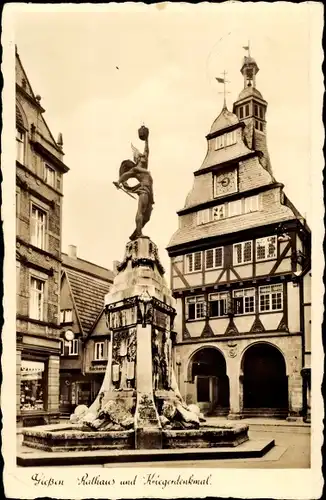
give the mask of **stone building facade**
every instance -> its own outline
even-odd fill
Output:
[[[59,413],[59,371],[60,349],[59,299],[60,293],[62,205],[63,189],[63,176],[70,169],[63,163],[62,136],[56,141],[45,121],[40,95],[35,96],[16,50],[16,241],[17,345],[16,363],[17,369],[17,377],[16,404],[18,425],[33,425],[57,420]]]
[[[77,257],[77,248],[70,244],[68,254],[61,253],[63,259],[61,282],[60,307],[60,323],[61,327],[60,336],[61,345],[60,368],[60,411],[62,415],[70,415],[78,404],[90,405],[95,398],[101,386],[106,368],[108,356],[109,332],[106,322],[104,311],[104,299],[110,288],[113,281],[113,272],[107,269],[84,260]]]
[[[171,287],[177,302],[178,313],[176,322],[177,342],[175,348],[176,370],[181,391],[188,403],[198,403],[206,413],[228,415],[230,419],[245,416],[276,416],[288,418],[309,417],[310,407],[310,291],[311,269],[310,256],[311,234],[306,222],[284,193],[283,186],[274,177],[267,147],[266,122],[267,103],[256,86],[256,76],[259,70],[255,60],[249,56],[244,58],[241,69],[244,79],[244,87],[230,113],[225,104],[207,136],[207,153],[202,165],[194,174],[193,188],[187,196],[184,208],[178,212],[179,226],[167,247],[171,262]]]

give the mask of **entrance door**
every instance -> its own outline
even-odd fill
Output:
[[[217,349],[211,348],[203,348],[195,354],[192,360],[192,380],[194,380],[196,387],[196,392],[197,402],[202,411],[206,414],[224,414],[228,413],[229,405],[229,381],[226,372],[226,363],[223,355]]]
[[[286,416],[288,407],[288,383],[286,373],[286,368],[284,358],[278,349],[268,344],[261,343],[250,347],[244,355],[243,370],[244,377],[243,382],[243,394],[244,410],[250,413],[259,415],[266,414]]]

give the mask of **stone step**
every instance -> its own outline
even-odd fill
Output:
[[[207,448],[170,449],[152,450],[103,450],[72,452],[49,452],[23,447],[17,452],[17,465],[25,467],[48,466],[73,465],[86,465],[95,464],[118,463],[150,462],[170,461],[203,460],[261,458],[276,445],[273,439],[265,439],[255,440],[251,439],[235,447]]]

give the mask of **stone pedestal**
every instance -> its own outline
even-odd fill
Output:
[[[105,298],[107,321],[111,334],[109,359],[105,376],[100,392],[84,419],[94,425],[102,426],[98,420],[101,410],[107,408],[108,402],[114,400],[117,406],[122,406],[122,416],[125,409],[134,417],[135,447],[139,449],[162,448],[162,428],[155,400],[155,391],[161,389],[171,389],[172,381],[172,344],[170,336],[175,315],[174,300],[164,278],[164,270],[159,260],[157,247],[149,238],[143,237],[127,244],[124,258],[117,268],[117,273],[112,288]],[[96,424],[91,423],[94,415]]]

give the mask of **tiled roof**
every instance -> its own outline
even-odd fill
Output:
[[[111,270],[102,267],[82,259],[78,258],[71,257],[64,253],[62,253],[62,259],[64,267],[70,267],[76,270],[79,270],[85,273],[93,275],[96,277],[113,282],[114,274]]]
[[[104,298],[110,288],[110,283],[100,279],[91,276],[77,270],[73,270],[69,268],[65,268],[66,275],[67,275],[77,310],[83,332],[85,334],[89,333],[102,310],[104,306]]]
[[[278,206],[273,205],[272,209],[268,211],[254,212],[221,220],[206,224],[189,227],[179,228],[172,237],[167,248],[201,239],[223,235],[240,231],[241,230],[249,229],[283,221],[297,218],[291,209],[283,205],[279,204]]]
[[[210,132],[210,134],[214,133],[235,124],[239,123],[239,121],[236,115],[231,112],[225,107],[224,107],[219,115],[215,120],[212,125]]]
[[[238,140],[236,144],[217,150],[209,150],[199,170],[215,165],[223,164],[226,162],[238,159],[245,155],[252,152],[252,150],[248,149],[245,145],[242,140]]]

